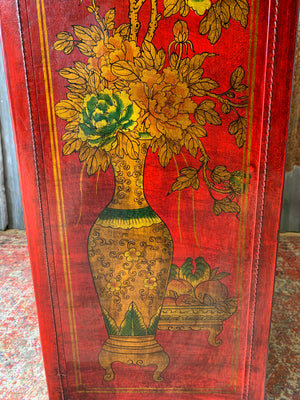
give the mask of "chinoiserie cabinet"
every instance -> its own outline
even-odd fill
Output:
[[[291,85],[298,2],[294,0],[67,0],[60,2],[49,0],[0,0],[1,33],[29,246],[50,400],[163,399],[262,400],[267,350]]]

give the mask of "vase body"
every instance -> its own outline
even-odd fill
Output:
[[[154,364],[159,365],[162,361],[154,362],[149,353],[157,354],[161,353],[159,358],[163,360],[164,364],[168,363],[167,357],[160,345],[155,341],[155,335],[167,284],[173,253],[173,242],[168,229],[162,220],[150,207],[145,197],[143,185],[143,176],[145,160],[149,144],[148,140],[141,141],[138,159],[133,159],[123,153],[121,157],[112,150],[111,161],[115,179],[115,190],[112,200],[100,214],[94,224],[90,232],[88,242],[88,253],[91,271],[101,307],[106,328],[109,336],[100,353],[99,362],[106,370],[105,380],[114,379],[109,365],[114,361],[128,362],[120,355],[129,352],[133,363],[141,365]]]

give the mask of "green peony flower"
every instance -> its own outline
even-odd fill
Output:
[[[93,147],[99,147],[106,151],[109,151],[116,146],[116,136],[118,131],[131,129],[135,127],[139,114],[139,108],[136,104],[131,102],[126,92],[122,91],[113,93],[113,90],[105,89],[97,94],[90,94],[85,97],[82,111],[79,116],[79,132],[78,137],[83,141],[88,141],[89,145]]]

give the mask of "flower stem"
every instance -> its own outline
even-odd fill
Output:
[[[211,97],[216,99],[222,103],[225,103],[233,107],[242,108],[243,108],[248,106],[248,102],[244,103],[237,104],[239,103],[234,103],[227,99],[224,99],[219,95],[209,92],[208,94],[207,92],[207,96]]]
[[[181,42],[179,45],[179,52],[178,59],[176,67],[176,69],[179,69],[180,64],[182,56],[183,50],[183,45]]]
[[[203,179],[207,186],[209,190],[209,191],[211,195],[211,190],[221,194],[230,194],[232,191],[229,189],[220,189],[216,187],[215,186],[212,182],[209,181],[207,174],[208,166],[207,166],[209,159],[209,158],[204,147],[202,143],[200,141],[200,150],[202,154],[204,159],[201,166],[202,167]],[[199,168],[199,172],[200,170],[202,168]]]

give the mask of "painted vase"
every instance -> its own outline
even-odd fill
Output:
[[[169,230],[165,224],[149,205],[145,197],[143,182],[144,165],[150,141],[141,139],[138,159],[133,159],[124,153],[121,158],[113,149],[111,153],[111,162],[115,179],[115,188],[112,200],[100,214],[94,224],[90,232],[88,242],[88,254],[92,275],[99,300],[105,325],[109,336],[102,348],[99,355],[99,362],[106,372],[104,377],[105,381],[114,380],[114,373],[112,369],[112,363],[116,361],[143,366],[153,364],[157,365],[152,378],[156,381],[162,381],[161,374],[169,364],[169,358],[155,338],[158,322],[167,284],[173,253],[173,243]]]

